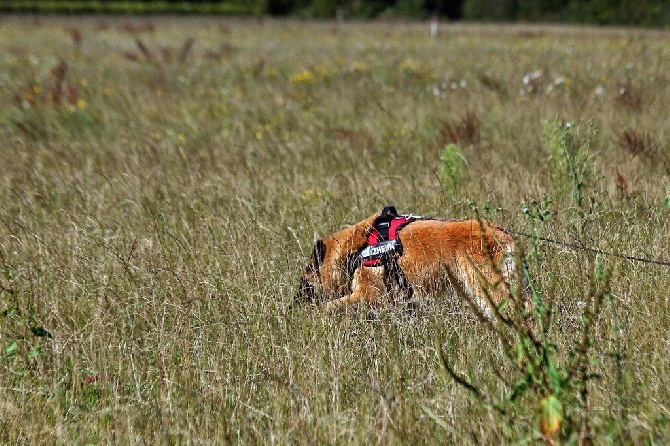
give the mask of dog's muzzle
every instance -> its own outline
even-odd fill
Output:
[[[305,303],[314,303],[316,296],[316,290],[313,284],[306,278],[302,277],[299,283],[298,289],[295,296],[293,301],[290,306],[290,309],[294,309],[301,305]]]

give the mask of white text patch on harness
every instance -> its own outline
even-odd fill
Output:
[[[360,256],[363,261],[370,260],[374,260],[379,258],[388,253],[396,251],[397,240],[388,240],[377,244],[372,246],[368,246],[360,252]]]

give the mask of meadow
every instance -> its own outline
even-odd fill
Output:
[[[405,213],[451,218],[481,216],[517,231],[612,253],[669,261],[670,171],[670,74],[670,35],[667,31],[527,25],[442,24],[433,39],[426,23],[353,23],[153,17],[103,17],[73,18],[2,16],[0,24],[0,444],[493,444],[549,441],[541,432],[543,394],[528,392],[509,398],[519,374],[502,344],[455,293],[411,311],[401,305],[327,313],[310,306],[288,311],[314,240],[392,204]],[[547,339],[558,377],[577,354],[585,325],[591,330],[582,390],[551,388],[562,404],[564,422],[555,434],[557,443],[584,441],[584,419],[593,443],[661,444],[670,442],[670,268],[519,236],[537,294],[549,303]],[[481,400],[448,373],[445,361],[485,397]],[[601,287],[600,311],[586,314]],[[504,412],[482,401],[504,401]]]

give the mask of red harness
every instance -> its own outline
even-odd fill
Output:
[[[367,239],[367,246],[361,251],[360,255],[363,266],[379,266],[391,259],[395,259],[402,255],[402,245],[399,238],[399,232],[402,228],[415,220],[415,217],[400,215],[386,217],[384,212],[379,220],[375,224],[372,231]]]

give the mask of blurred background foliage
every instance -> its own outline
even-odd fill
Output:
[[[250,15],[290,16],[307,18],[370,19],[390,19],[394,18],[423,19],[433,16],[448,20],[551,22],[611,25],[630,25],[650,27],[664,27],[670,23],[670,2],[666,0],[232,0],[216,1],[194,0],[187,1],[181,0],[144,1],[138,0],[0,0],[0,11],[48,12],[53,13],[103,13],[148,14],[154,13]]]

